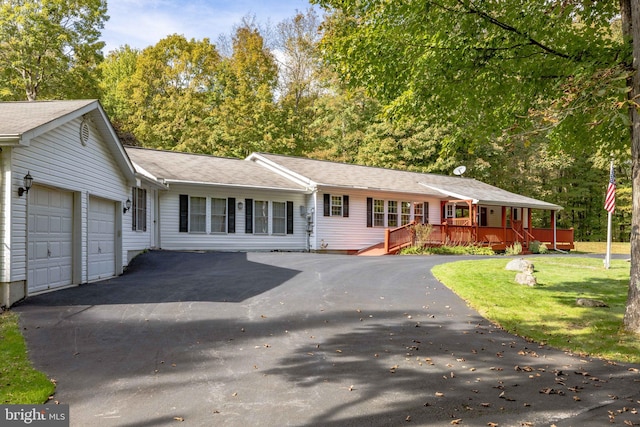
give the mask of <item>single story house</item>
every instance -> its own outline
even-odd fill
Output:
[[[147,249],[246,251],[330,251],[356,253],[381,244],[387,254],[405,243],[412,223],[432,223],[434,244],[456,241],[488,244],[499,249],[513,242],[536,240],[571,249],[573,242],[572,230],[555,230],[554,217],[560,206],[511,193],[472,179],[377,168],[255,152],[243,160],[122,146],[98,100],[0,103],[0,189],[1,195],[0,306],[8,306],[29,295],[119,275],[135,255]],[[531,228],[531,211],[535,209],[550,211],[552,227],[542,230]]]

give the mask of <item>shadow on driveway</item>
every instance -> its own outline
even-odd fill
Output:
[[[188,301],[231,302],[240,302],[270,290],[293,278],[301,271],[249,261],[245,253],[188,252],[154,251],[134,258],[123,276],[32,297],[28,300],[28,305],[87,305],[161,303]]]
[[[361,257],[296,253],[251,253],[247,254],[150,252],[142,255],[125,275],[111,280],[30,298],[17,308],[34,365],[57,381],[55,400],[70,405],[71,426],[212,426],[444,426],[449,425],[550,426],[609,426],[610,421],[640,423],[638,413],[640,376],[636,368],[572,355],[512,336],[486,321],[429,273],[434,264],[461,259],[449,257]]]

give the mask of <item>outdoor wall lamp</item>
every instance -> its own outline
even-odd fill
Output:
[[[242,202],[238,202],[237,206],[238,210],[242,210],[243,208],[243,204]]]
[[[125,203],[124,202],[123,213],[124,214],[128,211],[129,211],[131,207],[131,203],[130,199],[127,199]]]
[[[33,178],[28,171],[27,175],[24,176],[23,181],[23,186],[25,187],[19,187],[18,190],[18,195],[20,198],[23,194],[28,193],[33,183]]]

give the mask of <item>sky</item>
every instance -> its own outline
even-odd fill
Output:
[[[309,0],[145,0],[107,0],[109,20],[105,24],[101,39],[106,45],[103,51],[105,55],[109,52],[125,44],[135,48],[143,49],[148,46],[153,45],[166,36],[172,34],[182,34],[188,39],[194,38],[199,40],[206,37],[214,44],[220,35],[230,35],[234,26],[240,23],[243,17],[254,15],[258,24],[275,26],[283,20],[293,17],[297,11],[303,12],[311,7]]]

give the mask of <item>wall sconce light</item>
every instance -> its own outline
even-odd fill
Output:
[[[124,202],[123,213],[124,214],[128,211],[129,211],[131,207],[131,203],[130,199],[127,199],[125,203]]]
[[[28,171],[27,175],[24,176],[23,181],[23,186],[25,187],[19,187],[18,190],[18,195],[20,198],[23,194],[28,193],[33,183],[33,178]]]
[[[238,210],[242,210],[244,206],[242,202],[238,202],[237,206]]]

